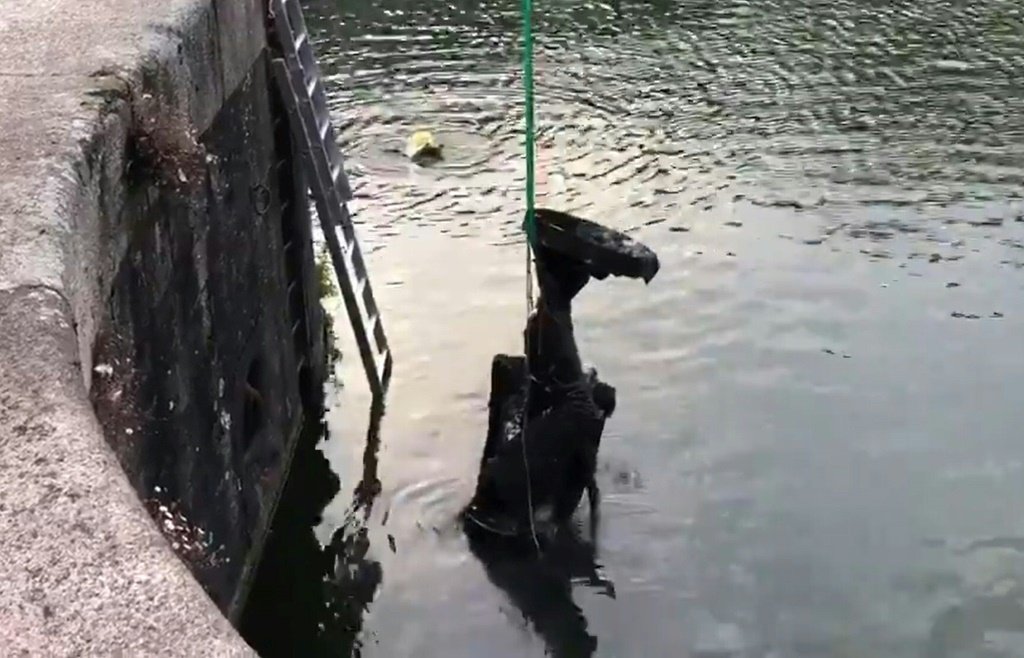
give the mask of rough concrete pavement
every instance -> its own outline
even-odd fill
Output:
[[[121,158],[96,158],[96,153],[122,151],[130,117],[129,101],[145,70],[160,77],[164,103],[188,114],[198,131],[206,127],[263,47],[262,13],[257,0],[40,0],[4,3],[0,16],[0,555],[0,644],[5,655],[249,655],[253,654],[171,550],[141,504],[104,440],[87,395],[93,312],[103,300],[121,245],[110,236],[104,213],[119,202],[108,193],[123,172],[109,169]]]

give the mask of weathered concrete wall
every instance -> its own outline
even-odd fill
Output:
[[[132,655],[221,655],[250,652],[221,613],[236,617],[302,422],[305,399],[323,378],[323,338],[306,203],[268,73],[261,0],[42,0],[4,4],[0,19],[0,553],[0,644],[6,653],[107,655],[122,649]],[[169,542],[148,513],[157,516]]]
[[[321,334],[307,329],[323,325],[315,290],[316,279],[306,204],[291,195],[294,159],[290,157],[287,125],[270,102],[267,58],[262,55],[198,143],[175,137],[182,127],[162,116],[153,123],[163,131],[129,135],[125,202],[107,231],[128,237],[128,246],[114,276],[105,309],[97,316],[98,333],[93,348],[92,397],[106,437],[180,556],[186,560],[210,595],[234,619],[243,600],[247,581],[303,419],[301,388],[323,378]]]

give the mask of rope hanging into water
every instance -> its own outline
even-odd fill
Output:
[[[526,253],[526,294],[527,330],[524,334],[524,348],[526,376],[530,377],[529,350],[529,319],[533,309],[533,288],[532,251],[536,237],[535,200],[535,132],[533,74],[532,0],[522,0],[523,75],[525,103],[526,189],[526,211],[524,226],[527,238]],[[526,484],[527,508],[531,537],[538,553],[540,553],[540,546],[535,527],[531,480],[526,445],[530,383],[528,379],[526,386],[521,427],[521,442]]]
[[[536,226],[534,214],[535,208],[535,127],[534,104],[533,65],[532,10],[532,0],[522,0],[523,26],[523,75],[525,102],[525,137],[526,159],[526,208],[525,229],[528,240],[528,249],[533,246],[536,236]]]
[[[534,104],[532,18],[533,5],[532,0],[522,0],[523,24],[522,28],[523,48],[522,58],[525,108],[525,119],[524,134],[526,162],[526,210],[524,224],[527,239],[526,258],[526,287],[527,317],[533,311],[533,290],[532,251],[536,238],[535,199],[535,127]]]

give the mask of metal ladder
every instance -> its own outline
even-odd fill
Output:
[[[324,87],[298,0],[270,0],[272,25],[283,55],[272,60],[273,73],[284,98],[293,135],[300,149],[319,217],[370,387],[375,398],[382,398],[388,387],[392,365],[392,357],[347,204],[352,195],[330,119]]]

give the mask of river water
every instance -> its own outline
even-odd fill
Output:
[[[328,439],[298,461],[294,476],[307,490],[298,508],[285,506],[258,590],[265,592],[247,621],[249,637],[266,655],[409,657],[597,656],[622,658],[1024,656],[1024,347],[1024,8],[1018,0],[723,0],[590,2],[541,0],[536,18],[539,202],[625,230],[658,252],[663,269],[649,286],[630,280],[595,281],[580,295],[575,314],[581,352],[618,391],[618,407],[603,440],[599,478],[603,515],[597,547],[554,565],[506,565],[490,572],[470,551],[453,518],[471,495],[485,432],[490,358],[497,352],[519,352],[525,315],[522,123],[518,4],[513,0],[309,0],[306,6],[357,199],[352,205],[395,356],[394,378],[383,419],[369,417],[369,398],[339,302],[330,299],[345,356],[338,368],[343,386],[329,391]],[[445,145],[447,160],[437,167],[415,168],[401,154],[409,133],[431,128]]]

